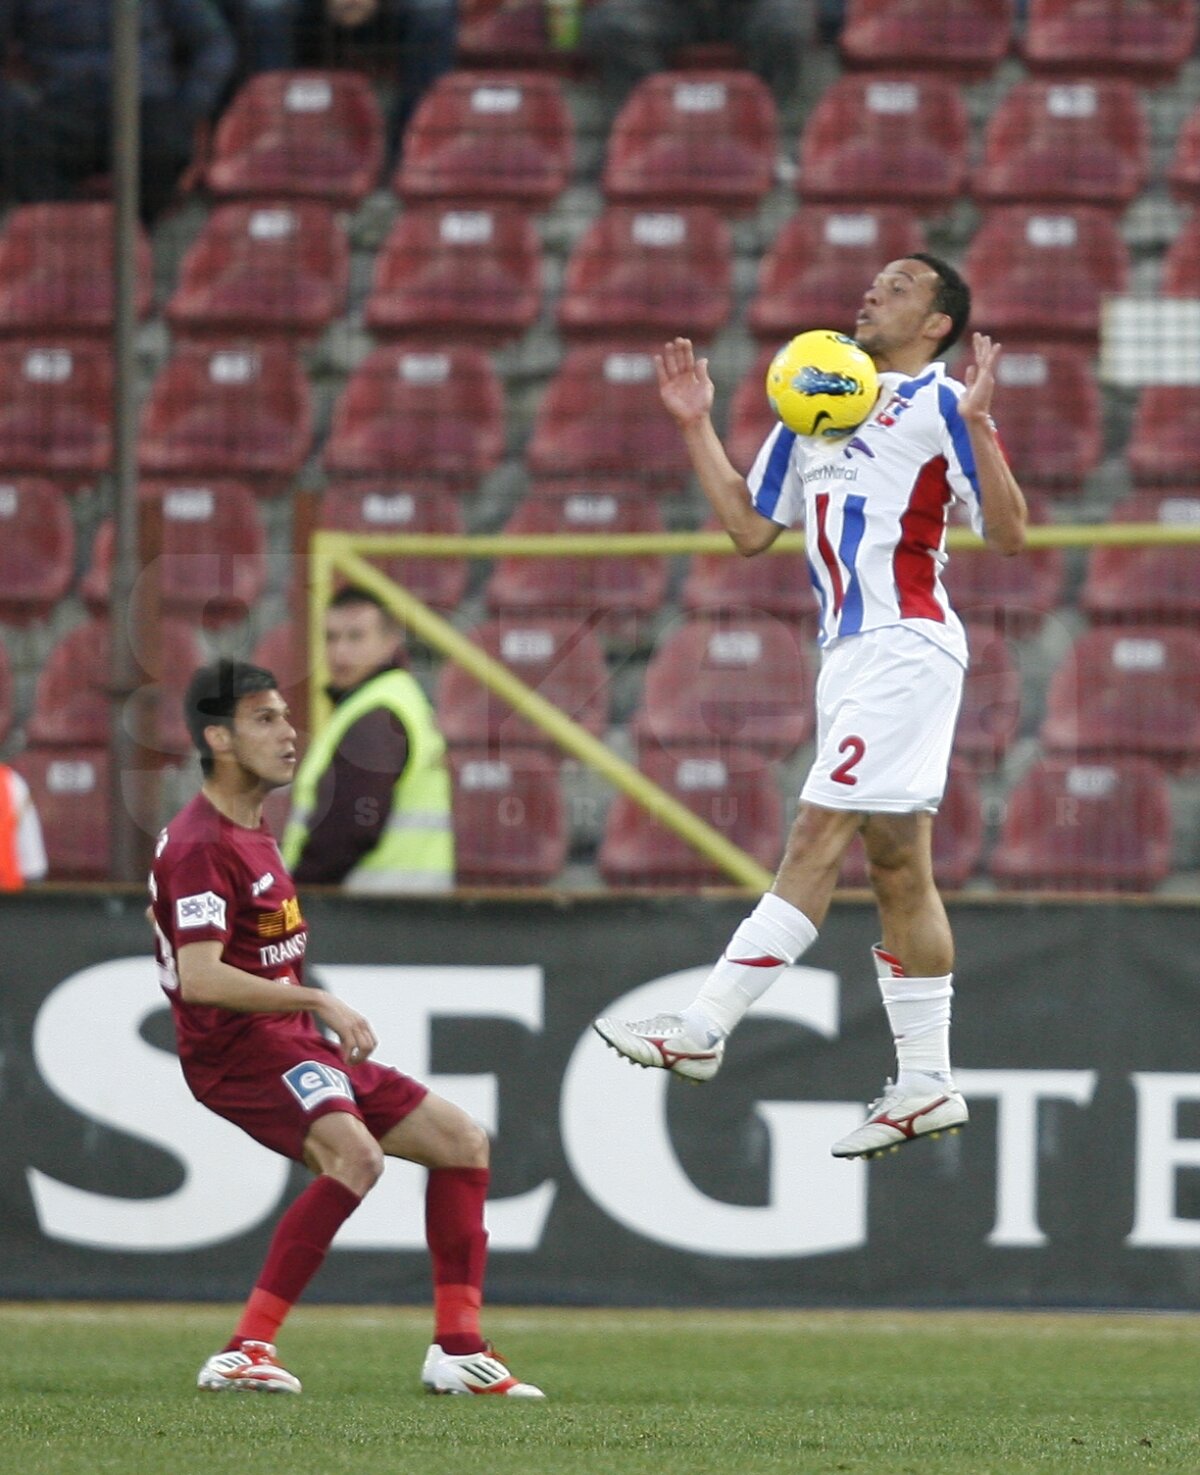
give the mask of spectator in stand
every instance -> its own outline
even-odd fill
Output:
[[[40,822],[28,787],[22,776],[6,765],[0,764],[0,892],[20,891],[28,882],[41,880],[46,876],[48,864]]]
[[[815,34],[816,0],[600,0],[599,4],[583,10],[580,48],[596,67],[610,104],[618,106],[635,84],[651,74],[669,67],[678,48],[695,43],[731,43],[739,49],[748,67],[768,82],[781,106],[789,104],[799,79],[802,55]]]
[[[246,63],[251,71],[287,69],[302,63],[341,65],[367,50],[396,57],[395,100],[389,119],[389,157],[396,158],[405,128],[417,103],[433,82],[454,65],[457,34],[458,0],[223,0],[240,13],[240,32],[245,37]]]
[[[298,884],[340,884],[351,892],[444,892],[454,884],[454,846],[451,817],[451,790],[444,743],[423,690],[403,665],[399,627],[388,610],[370,592],[349,586],[334,596],[325,614],[325,649],[331,680],[327,692],[335,706],[329,722],[313,738],[294,778],[291,813],[280,849]]]
[[[113,80],[112,0],[0,0],[0,42],[8,56],[19,47],[23,76],[0,75],[0,186],[10,198],[22,203],[71,199],[89,177],[110,172]],[[179,178],[192,159],[197,125],[210,118],[237,63],[233,36],[212,0],[141,0],[140,17],[141,205],[143,219],[152,220],[168,203]]]

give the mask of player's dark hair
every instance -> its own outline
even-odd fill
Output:
[[[951,320],[951,330],[939,340],[936,351],[938,355],[944,354],[961,336],[969,319],[971,304],[971,295],[969,287],[958,271],[944,260],[930,253],[916,252],[910,259],[917,260],[930,267],[938,277],[938,284],[934,292],[933,310],[948,315]]]
[[[238,703],[244,696],[278,689],[276,678],[270,671],[247,663],[222,658],[208,665],[200,668],[193,674],[184,697],[184,717],[191,738],[199,754],[202,772],[208,777],[214,771],[214,755],[204,735],[205,728],[214,724],[231,726]]]
[[[329,602],[327,609],[340,609],[360,605],[369,605],[379,610],[386,621],[392,624],[398,623],[395,615],[381,599],[373,593],[359,586],[347,585],[338,590]]]

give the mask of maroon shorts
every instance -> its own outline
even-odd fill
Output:
[[[333,1045],[273,1039],[270,1035],[261,1037],[251,1072],[243,1063],[216,1082],[206,1082],[200,1090],[188,1083],[197,1099],[216,1114],[234,1123],[259,1143],[286,1157],[302,1163],[305,1141],[315,1121],[332,1112],[345,1112],[361,1120],[377,1140],[413,1111],[428,1094],[427,1087],[390,1066],[369,1061],[348,1068]]]

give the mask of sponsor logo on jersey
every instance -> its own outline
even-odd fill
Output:
[[[285,899],[280,909],[260,914],[257,918],[257,929],[260,936],[269,937],[281,937],[296,930],[304,925],[298,898],[293,897]],[[263,878],[267,880],[274,878]]]
[[[306,950],[307,934],[302,932],[279,943],[265,944],[259,948],[261,964],[265,967],[272,967],[293,961],[304,956]]]
[[[251,885],[251,895],[256,898],[260,896],[274,884],[275,878],[274,873],[268,871]]]
[[[212,891],[205,892],[177,899],[175,911],[176,929],[181,930],[214,927],[222,930],[226,928],[226,901]]]
[[[334,1098],[354,1100],[354,1095],[348,1076],[342,1071],[323,1063],[312,1061],[305,1061],[284,1073],[282,1079],[295,1096],[305,1111],[311,1111],[326,1101]]]

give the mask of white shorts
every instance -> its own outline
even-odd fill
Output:
[[[801,793],[801,800],[826,808],[871,813],[936,812],[945,787],[965,672],[957,660],[925,637],[904,627],[890,626],[843,639],[825,652],[816,688],[817,753]]]

